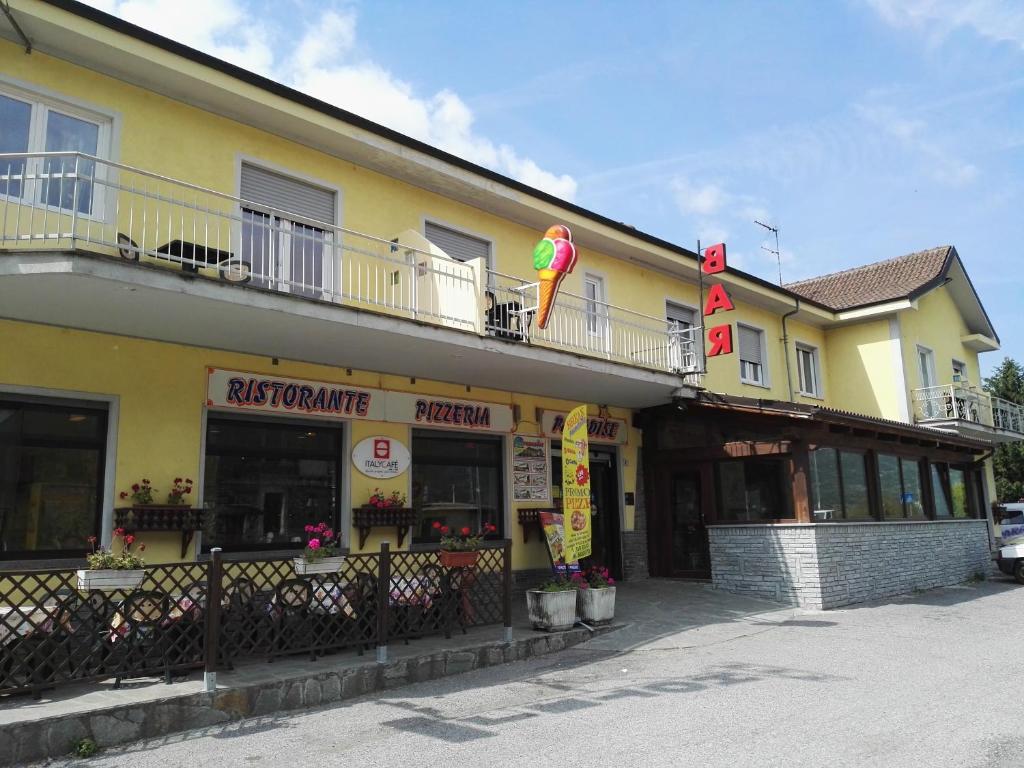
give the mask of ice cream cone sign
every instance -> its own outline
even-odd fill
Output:
[[[565,276],[573,271],[577,261],[577,254],[569,228],[563,225],[553,225],[547,229],[543,238],[535,247],[533,253],[534,268],[538,271],[538,311],[537,324],[540,329],[546,328],[550,318],[550,314],[561,283]]]

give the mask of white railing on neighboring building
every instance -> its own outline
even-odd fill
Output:
[[[528,308],[536,306],[536,285],[530,292],[530,282],[486,269],[482,259],[464,263],[450,258],[417,233],[408,231],[393,238],[376,237],[118,163],[75,152],[0,154],[0,243],[9,248],[82,249],[152,265],[167,266],[201,276],[326,302],[331,302],[663,371],[694,373],[700,371],[701,330],[561,291],[548,328],[538,329]]]
[[[1013,433],[1024,434],[1024,408],[1013,403],[966,384],[953,384],[913,389],[912,394],[916,420],[920,423],[961,421],[973,423]]]

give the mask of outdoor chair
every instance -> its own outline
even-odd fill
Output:
[[[276,587],[274,597],[274,619],[272,631],[272,640],[268,662],[273,662],[277,656],[309,650],[310,660],[316,660],[315,630],[311,608],[313,592],[312,585],[307,581],[298,578],[282,580]]]
[[[113,629],[111,659],[116,670],[114,688],[119,688],[123,679],[148,676],[157,670],[162,671],[165,683],[171,684],[171,659],[168,653],[169,623],[169,609],[168,598],[164,593],[153,591],[139,591],[131,594],[125,599],[114,618],[120,617],[120,624]]]

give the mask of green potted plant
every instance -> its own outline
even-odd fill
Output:
[[[340,552],[340,541],[335,532],[323,521],[315,525],[307,524],[304,528],[308,540],[301,556],[294,558],[293,564],[296,575],[304,575],[326,573],[334,573],[339,570],[345,558]]]
[[[614,617],[616,588],[614,579],[610,575],[607,567],[595,565],[573,575],[572,579],[578,586],[578,609],[581,621],[590,624],[603,624],[610,623]]]
[[[580,587],[576,581],[559,575],[526,592],[528,613],[533,628],[548,631],[564,631],[572,628],[577,620],[577,593]]]
[[[492,523],[484,523],[478,531],[474,531],[468,526],[462,528],[457,532],[453,532],[447,525],[443,525],[440,521],[434,521],[432,527],[441,534],[439,559],[443,568],[467,568],[475,566],[480,555],[479,546],[488,533],[492,533],[498,529]]]
[[[92,550],[86,557],[88,568],[77,570],[78,587],[80,591],[87,592],[97,590],[106,592],[123,591],[130,591],[137,588],[145,578],[144,561],[140,554],[145,551],[145,543],[137,542],[134,535],[126,532],[123,528],[118,528],[113,531],[113,539],[121,541],[120,552],[114,553],[113,548],[107,549],[97,546],[97,540],[94,535],[87,538]]]

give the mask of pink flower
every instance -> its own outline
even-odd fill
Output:
[[[331,539],[334,537],[334,533],[332,529],[328,529],[323,532],[323,534],[325,539]]]
[[[308,548],[314,550],[319,549],[321,545],[320,539],[312,538],[308,543]]]
[[[310,524],[308,524],[304,526],[304,528],[305,532],[310,533],[314,532],[314,527]]]

